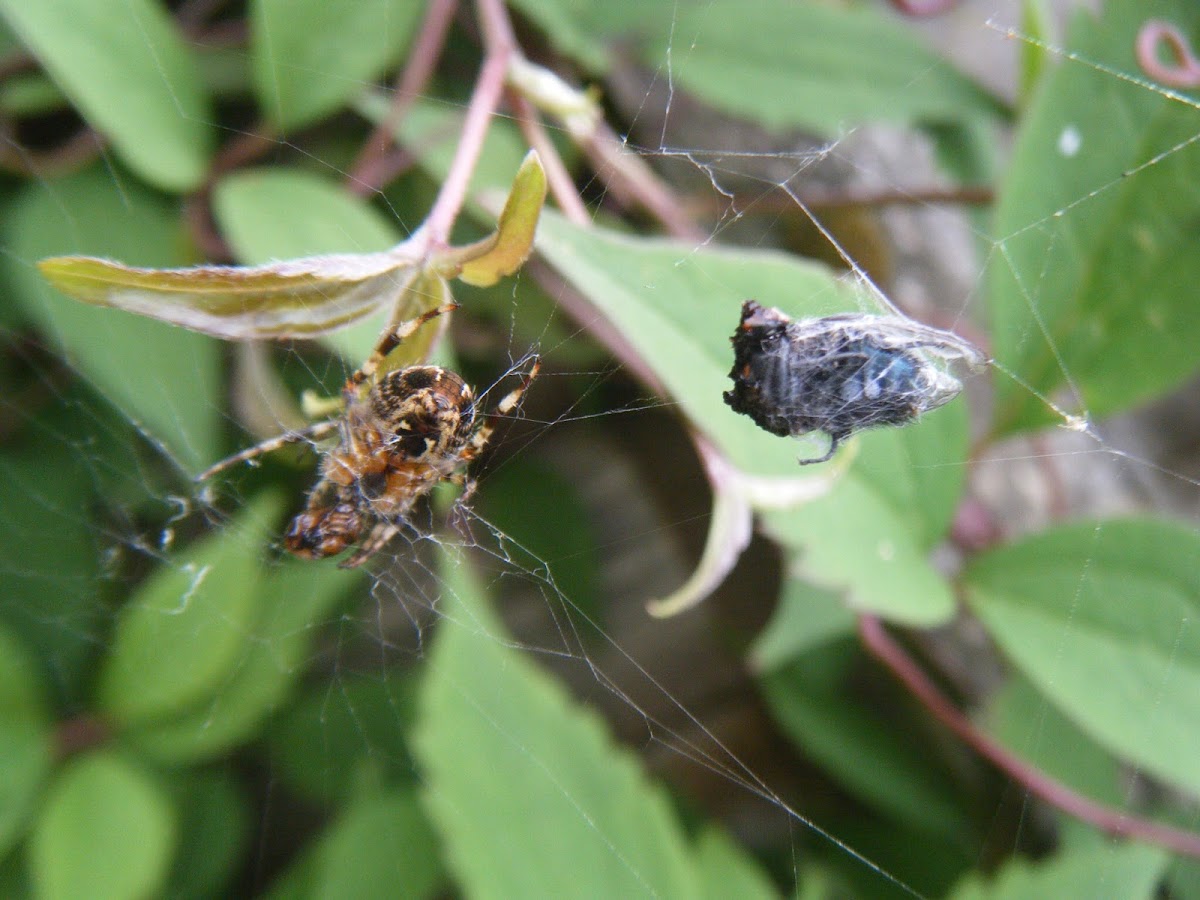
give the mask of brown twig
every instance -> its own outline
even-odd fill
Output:
[[[875,208],[900,205],[931,205],[944,204],[967,205],[986,205],[995,201],[995,191],[991,186],[965,186],[942,188],[907,189],[810,191],[798,192],[805,204],[814,210],[834,210],[848,208]]]
[[[519,126],[529,145],[538,152],[546,172],[550,190],[560,208],[568,219],[577,225],[590,226],[591,218],[560,155],[549,136],[534,105],[522,94],[513,91],[512,101],[517,114]]]
[[[264,122],[260,122],[254,127],[236,135],[223,146],[213,159],[203,190],[208,191],[220,176],[230,171],[243,167],[266,154],[270,150],[278,145],[278,138],[271,126]]]
[[[610,321],[575,287],[539,256],[535,255],[524,264],[523,271],[529,273],[546,292],[555,298],[556,305],[587,331],[588,335],[604,346],[636,378],[659,397],[667,398],[670,394],[656,372],[620,329]]]
[[[58,724],[54,736],[55,749],[60,759],[65,759],[107,743],[113,738],[113,729],[99,716],[81,715],[76,717],[64,720]]]
[[[38,66],[37,60],[29,53],[14,49],[0,59],[0,80],[4,80],[15,75],[37,70]]]
[[[15,174],[40,178],[53,178],[81,169],[101,154],[107,145],[107,141],[102,134],[89,126],[84,125],[67,139],[51,149],[43,151],[33,151],[10,140],[4,142],[0,157],[0,167]]]
[[[674,237],[699,243],[708,237],[693,221],[678,198],[641,157],[625,150],[625,145],[607,123],[599,119],[589,135],[574,135],[597,175],[618,198],[627,205],[644,208]]]
[[[450,232],[465,199],[471,176],[475,169],[491,119],[496,111],[503,92],[508,65],[518,48],[502,0],[476,0],[485,47],[485,57],[469,103],[455,157],[429,216],[424,224],[430,249],[435,251],[448,244]]]
[[[237,134],[220,149],[211,162],[204,183],[185,200],[183,211],[184,219],[193,242],[206,258],[215,262],[231,262],[234,257],[232,250],[216,228],[211,211],[211,191],[221,175],[242,167],[259,158],[278,143],[269,125],[261,123],[250,130]]]
[[[1057,808],[1109,834],[1146,841],[1192,857],[1200,857],[1200,834],[1170,827],[1099,803],[1081,794],[1022,759],[982,732],[945,697],[921,669],[889,635],[878,618],[863,614],[858,617],[859,634],[866,649],[896,676],[901,683],[944,725],[968,745],[1031,793]]]
[[[382,188],[389,180],[393,167],[387,164],[396,129],[415,100],[427,87],[444,47],[449,27],[458,8],[458,0],[431,0],[405,66],[395,84],[393,104],[386,115],[376,126],[352,166],[346,180],[348,190],[360,196],[366,196]]]

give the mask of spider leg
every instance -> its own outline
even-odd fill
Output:
[[[520,385],[511,391],[494,407],[474,434],[465,452],[470,454],[468,458],[473,458],[487,443],[501,418],[510,414],[517,408],[524,394],[540,371],[540,358],[534,357],[533,362]]]
[[[410,337],[425,323],[439,316],[450,312],[458,308],[459,304],[451,303],[430,310],[414,318],[401,323],[385,332],[368,358],[357,371],[349,377],[343,391],[352,393],[367,380],[372,377],[379,366],[394,349]]]
[[[475,479],[466,477],[465,474],[460,472],[452,476],[450,480],[463,489],[456,501],[456,506],[463,507],[470,501],[476,492],[478,483]]]
[[[239,463],[248,461],[281,448],[289,444],[307,440],[320,440],[336,431],[339,423],[335,419],[314,424],[298,431],[287,432],[276,437],[269,439],[222,460],[205,470],[195,477],[195,481],[202,482],[216,474]]]
[[[825,462],[831,459],[834,455],[838,447],[843,435],[834,434],[830,434],[830,445],[826,453],[822,456],[818,458],[804,459],[802,458],[798,459],[798,464],[803,465],[816,464]]]
[[[339,568],[347,569],[359,567],[384,547],[400,530],[400,526],[391,522],[379,521],[371,529],[367,537],[358,550],[349,558],[339,564]]]

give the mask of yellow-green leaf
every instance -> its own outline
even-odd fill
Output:
[[[537,153],[531,150],[526,157],[516,175],[495,232],[481,242],[452,252],[454,258],[463,259],[458,277],[468,284],[486,287],[517,271],[529,256],[547,189],[546,176]]]

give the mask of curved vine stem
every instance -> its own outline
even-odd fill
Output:
[[[863,614],[858,617],[859,635],[866,649],[879,661],[944,725],[974,750],[1030,792],[1049,804],[1111,835],[1136,839],[1159,845],[1185,855],[1200,858],[1200,834],[1157,823],[1096,802],[1043,772],[979,730],[933,683],[921,669],[889,635],[878,617]]]

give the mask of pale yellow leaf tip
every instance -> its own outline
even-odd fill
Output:
[[[518,170],[493,235],[474,246],[480,251],[478,255],[463,262],[458,277],[463,281],[474,286],[487,287],[520,269],[532,251],[537,225],[547,192],[547,180],[540,158],[535,150],[530,150]]]
[[[728,485],[716,484],[714,488],[714,502],[709,530],[701,559],[691,577],[670,596],[647,603],[647,613],[657,618],[669,618],[695,607],[718,587],[732,569],[751,538],[753,517],[751,509],[742,496]]]

